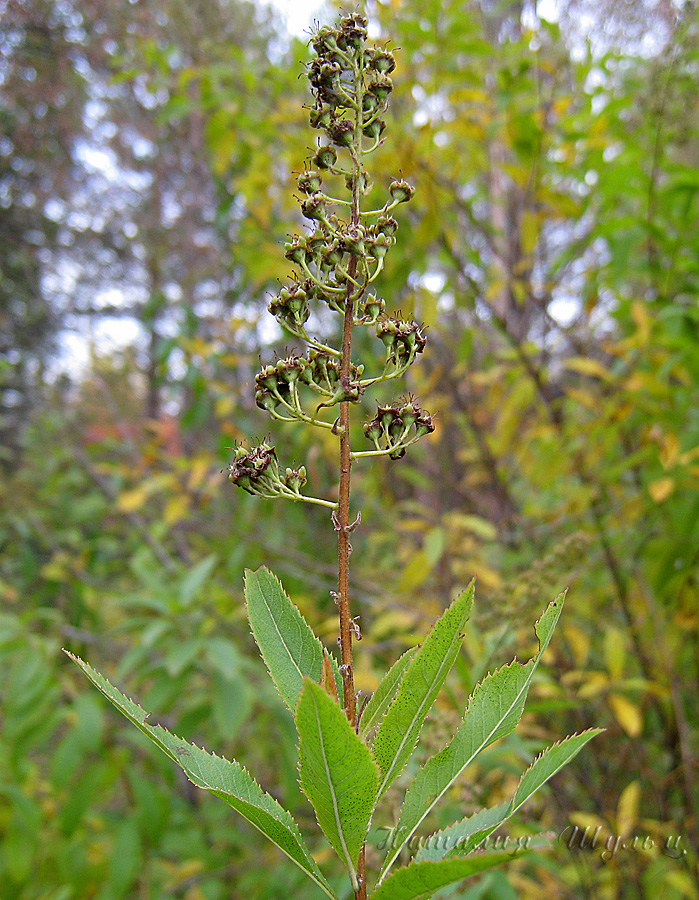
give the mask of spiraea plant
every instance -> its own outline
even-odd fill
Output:
[[[307,496],[305,467],[283,467],[270,440],[236,450],[228,470],[230,480],[245,491],[267,498],[287,498],[328,507],[338,538],[338,586],[333,595],[339,611],[339,662],[320,642],[275,577],[267,568],[246,572],[245,593],[251,630],[280,695],[295,717],[298,735],[300,786],[314,809],[318,824],[344,866],[356,900],[414,900],[511,858],[511,853],[487,852],[486,839],[597,733],[596,729],[573,735],[545,750],[525,771],[510,801],[463,819],[430,836],[421,830],[433,809],[486,747],[513,730],[521,717],[528,689],[560,614],[563,596],[554,599],[536,624],[539,651],[526,663],[514,662],[488,675],[475,689],[451,741],[417,772],[409,787],[380,872],[366,872],[365,844],[379,802],[412,757],[424,722],[459,653],[473,599],[473,584],[452,602],[421,644],[399,657],[366,704],[358,705],[354,682],[353,643],[360,635],[349,593],[350,536],[358,521],[350,511],[350,476],[353,463],[379,456],[400,459],[408,447],[434,430],[432,418],[412,395],[379,406],[362,426],[367,443],[359,450],[351,446],[353,410],[357,415],[373,387],[401,378],[423,351],[427,340],[420,324],[387,315],[385,301],[372,290],[399,228],[392,211],[413,196],[413,188],[401,178],[388,185],[385,202],[363,210],[363,201],[373,190],[364,160],[381,144],[395,61],[388,49],[367,46],[367,19],[357,14],[342,17],[337,27],[321,27],[311,40],[315,55],[308,72],[313,98],[309,122],[321,135],[311,162],[298,178],[302,213],[311,225],[286,245],[285,252],[296,273],[268,306],[281,325],[306,345],[305,355],[291,355],[263,367],[255,378],[255,402],[275,419],[329,430],[338,441],[339,485],[336,499]],[[334,889],[320,870],[292,816],[237,763],[212,754],[168,732],[82,660],[74,659],[96,686],[200,787],[220,797],[276,844],[329,897],[345,896],[347,887]],[[383,347],[383,361],[365,365],[352,361],[352,336],[356,328],[372,328]],[[339,348],[307,332],[312,313],[326,307],[342,321]],[[419,836],[419,852],[403,864]]]

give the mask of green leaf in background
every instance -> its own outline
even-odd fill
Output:
[[[359,731],[361,735],[365,735],[378,725],[394,697],[408,665],[416,652],[416,648],[411,648],[399,657],[386,674],[369,700],[362,714]]]
[[[371,895],[372,900],[426,900],[441,888],[500,864],[510,861],[515,854],[495,853],[476,856],[466,859],[452,859],[437,861],[426,861],[414,862],[392,873]]]
[[[415,748],[422,725],[457,656],[462,640],[464,627],[470,613],[475,586],[471,584],[468,589],[453,602],[436,623],[413,657],[400,683],[395,699],[381,722],[373,746],[374,755],[382,774],[379,790],[380,797],[401,771]]]
[[[576,756],[586,743],[605,729],[593,728],[580,733],[572,735],[546,749],[540,755],[524,773],[510,802],[475,814],[435,834],[428,839],[418,855],[419,860],[450,858],[466,855],[509,818],[548,780]]]
[[[221,798],[238,812],[275,844],[294,862],[331,898],[335,897],[312,857],[291,815],[275,799],[268,795],[240,764],[217,756],[170,733],[160,725],[153,726],[146,724],[149,714],[115,688],[107,679],[78,657],[65,651],[104,695],[135,725],[184,771],[193,784]]]
[[[301,787],[314,807],[320,827],[348,869],[354,890],[358,888],[356,868],[360,850],[366,837],[377,794],[379,771],[368,747],[352,728],[342,708],[316,683],[306,677],[297,708],[296,721],[300,738],[299,753],[299,766]]]
[[[534,626],[539,643],[539,653],[525,664],[515,661],[488,675],[476,687],[468,703],[464,717],[452,741],[440,752],[430,759],[417,774],[406,795],[391,850],[382,867],[382,874],[386,872],[428,814],[480,752],[495,741],[511,732],[520,720],[535,669],[551,638],[561,612],[564,597],[561,593],[549,606]]]
[[[316,682],[320,681],[323,662],[323,646],[284,590],[278,579],[265,567],[255,571],[245,570],[245,593],[248,615],[252,631],[277,690],[290,710],[295,712],[305,675]]]

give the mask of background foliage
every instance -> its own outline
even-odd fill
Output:
[[[0,428],[3,468],[0,555],[0,895],[6,900],[83,900],[313,896],[298,874],[223,805],[199,793],[111,713],[58,652],[63,644],[90,660],[172,729],[244,761],[295,816],[313,822],[299,792],[291,720],[267,679],[244,620],[241,570],[264,562],[280,574],[297,605],[330,645],[334,640],[334,535],[324,512],[238,496],[218,473],[234,440],[266,428],[250,391],[257,360],[289,346],[265,315],[266,295],[287,268],[279,244],[295,220],[294,178],[308,149],[299,66],[308,48],[286,36],[273,15],[243,3],[4,0],[0,30]],[[524,763],[559,734],[601,724],[608,729],[520,815],[519,829],[565,835],[548,849],[444,896],[496,898],[698,898],[699,690],[699,305],[699,113],[697,102],[699,20],[693,3],[561,1],[553,24],[526,3],[397,0],[367,4],[376,34],[400,48],[389,140],[376,158],[376,183],[402,174],[418,187],[379,287],[390,308],[415,315],[430,326],[429,355],[413,386],[438,418],[438,433],[410,458],[356,469],[363,524],[355,534],[352,578],[366,640],[358,645],[358,684],[366,691],[474,574],[478,580],[478,609],[447,701],[434,716],[425,751],[439,749],[478,677],[536,642],[528,624],[560,589],[571,586],[561,626],[539,669],[521,730],[485,752],[452,802],[452,819],[508,796]],[[313,494],[332,478],[332,447],[286,428],[284,457],[305,459]],[[565,846],[575,825],[625,840],[614,855]]]

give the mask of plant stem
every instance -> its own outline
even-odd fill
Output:
[[[350,522],[351,447],[350,442],[350,401],[340,402],[340,478],[337,517],[338,543],[338,601],[340,624],[341,671],[344,689],[344,709],[350,723],[354,729],[357,723],[353,665],[353,623],[351,618],[349,592]],[[350,152],[353,164],[351,215],[351,224],[356,227],[361,221],[360,202],[362,178],[362,76],[359,66],[353,66],[355,84],[356,110],[354,144]],[[349,281],[346,292],[340,367],[340,385],[349,385],[351,378],[351,343],[357,297],[353,293],[357,283],[357,255],[351,254],[348,268]],[[367,900],[365,850],[364,845],[361,850],[356,874],[359,885],[355,892],[355,900]],[[356,293],[361,296],[361,290]]]
[[[344,687],[344,706],[347,717],[352,726],[356,727],[356,699],[353,674],[352,627],[349,596],[350,516],[351,451],[350,440],[350,401],[341,401],[340,406],[340,478],[337,521],[338,535],[338,599],[340,626],[341,669]],[[351,344],[355,302],[352,298],[351,282],[347,285],[340,368],[340,384],[348,384],[351,377]],[[356,161],[352,192],[352,224],[356,225],[360,219],[360,164]],[[350,277],[355,278],[357,267],[357,257],[352,254],[348,267]]]

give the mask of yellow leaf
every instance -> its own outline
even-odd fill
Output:
[[[215,403],[215,415],[219,418],[224,418],[232,413],[236,405],[235,399],[231,396],[223,396],[218,398]]]
[[[596,377],[609,382],[613,381],[613,377],[609,370],[598,361],[587,357],[574,357],[566,361],[565,368],[578,373],[592,377]]]
[[[521,219],[521,242],[523,254],[532,255],[536,248],[539,232],[539,218],[538,214],[529,210],[525,210],[522,214]]]
[[[677,462],[679,455],[679,440],[676,434],[671,433],[664,436],[662,442],[659,455],[661,463],[665,469],[669,469]]]
[[[652,483],[649,487],[649,492],[651,497],[656,503],[660,503],[667,499],[673,491],[675,487],[675,482],[673,478],[668,477],[664,477]]]
[[[638,813],[641,791],[640,782],[637,780],[630,783],[622,792],[618,801],[616,819],[616,827],[617,835],[624,839],[630,835],[636,825],[638,818]]]
[[[596,412],[599,408],[599,400],[592,394],[588,391],[573,387],[566,388],[566,393],[570,398],[578,403],[585,408]]]
[[[586,659],[589,653],[590,641],[588,635],[577,626],[568,624],[563,627],[563,632],[569,643],[575,656],[577,665],[582,666]]]
[[[415,626],[415,616],[406,612],[398,610],[394,610],[378,616],[372,624],[369,633],[371,637],[372,641],[379,641],[396,632],[404,632],[409,631]]]
[[[650,338],[651,332],[651,318],[648,311],[647,305],[641,301],[637,300],[632,303],[631,310],[631,314],[639,333],[638,340],[640,344],[647,344]]]
[[[398,587],[400,591],[405,591],[417,588],[423,584],[434,568],[436,564],[436,560],[430,558],[430,553],[426,548],[413,553],[408,563],[404,569]]]
[[[192,461],[187,487],[191,491],[196,490],[201,484],[211,468],[211,462],[208,458],[200,457]]]
[[[189,509],[189,498],[186,494],[181,494],[170,498],[164,509],[163,518],[166,524],[171,525],[175,524],[183,519],[186,515]]]
[[[578,696],[582,698],[588,698],[598,694],[607,689],[609,685],[609,680],[607,674],[602,672],[590,672],[585,682],[578,690]]]
[[[617,722],[630,737],[636,738],[640,735],[643,728],[643,718],[642,713],[638,706],[630,701],[624,696],[617,694],[609,694],[608,701]]]
[[[589,834],[591,835],[599,829],[601,833],[600,835],[601,839],[609,833],[609,827],[603,818],[596,814],[583,811],[573,811],[569,816],[571,823],[578,826],[584,833],[587,828]]]
[[[117,506],[118,510],[125,513],[133,512],[141,508],[149,497],[151,491],[146,483],[135,488],[125,492],[118,497]]]
[[[613,679],[618,679],[622,676],[626,653],[626,640],[625,636],[619,629],[610,626],[606,629],[604,639],[604,654],[608,672]]]
[[[474,560],[469,560],[465,568],[469,571],[471,576],[475,577],[479,583],[486,587],[494,589],[498,589],[502,587],[502,579],[499,573],[485,565]]]

